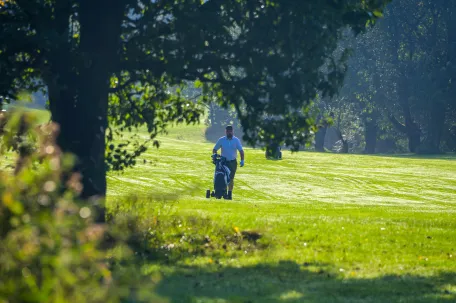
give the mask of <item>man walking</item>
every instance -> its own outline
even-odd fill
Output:
[[[237,167],[237,151],[239,151],[241,157],[240,166],[243,167],[244,165],[244,153],[242,145],[239,139],[236,136],[235,138],[233,128],[231,125],[227,125],[225,130],[226,136],[219,138],[213,149],[213,156],[221,147],[221,156],[226,158],[226,164],[231,171],[230,176],[230,182],[228,188],[228,198],[226,199],[232,200],[232,193],[234,185],[234,179]]]

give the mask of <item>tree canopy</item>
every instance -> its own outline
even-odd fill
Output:
[[[2,2],[0,9],[0,68],[2,76],[0,80],[0,96],[13,98],[18,91],[45,89],[49,96],[49,106],[53,121],[60,125],[60,134],[57,141],[63,151],[74,153],[79,159],[78,169],[83,175],[83,197],[106,194],[106,155],[114,163],[118,161],[130,161],[146,147],[140,146],[130,156],[124,148],[105,142],[114,140],[117,129],[130,129],[145,125],[153,138],[171,122],[197,122],[203,109],[180,93],[182,88],[190,82],[203,89],[198,101],[205,102],[210,94],[215,95],[222,106],[234,105],[244,130],[244,139],[253,145],[274,139],[296,149],[307,140],[312,122],[307,113],[307,104],[320,92],[324,95],[333,95],[342,83],[345,67],[346,56],[335,56],[334,52],[343,33],[349,28],[358,33],[380,16],[386,0],[347,1],[295,1],[251,0],[245,1],[155,0],[149,1],[127,0],[16,0]]]

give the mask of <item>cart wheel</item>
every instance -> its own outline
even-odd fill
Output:
[[[212,191],[208,190],[206,192],[206,198],[210,198],[211,194],[211,192]]]

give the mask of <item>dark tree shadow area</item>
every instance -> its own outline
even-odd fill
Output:
[[[428,277],[407,275],[401,276],[387,276],[371,279],[364,279],[355,277],[342,279],[336,274],[339,270],[323,264],[299,264],[289,261],[284,261],[277,264],[264,264],[248,267],[217,267],[204,269],[200,267],[180,267],[174,273],[166,275],[154,288],[156,293],[174,303],[181,302],[198,302],[203,299],[215,302],[360,302],[456,302],[456,272],[444,272],[437,275]]]

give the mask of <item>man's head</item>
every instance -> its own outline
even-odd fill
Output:
[[[228,139],[231,139],[232,138],[234,133],[233,128],[231,125],[227,125],[225,129],[226,129],[226,135]]]

